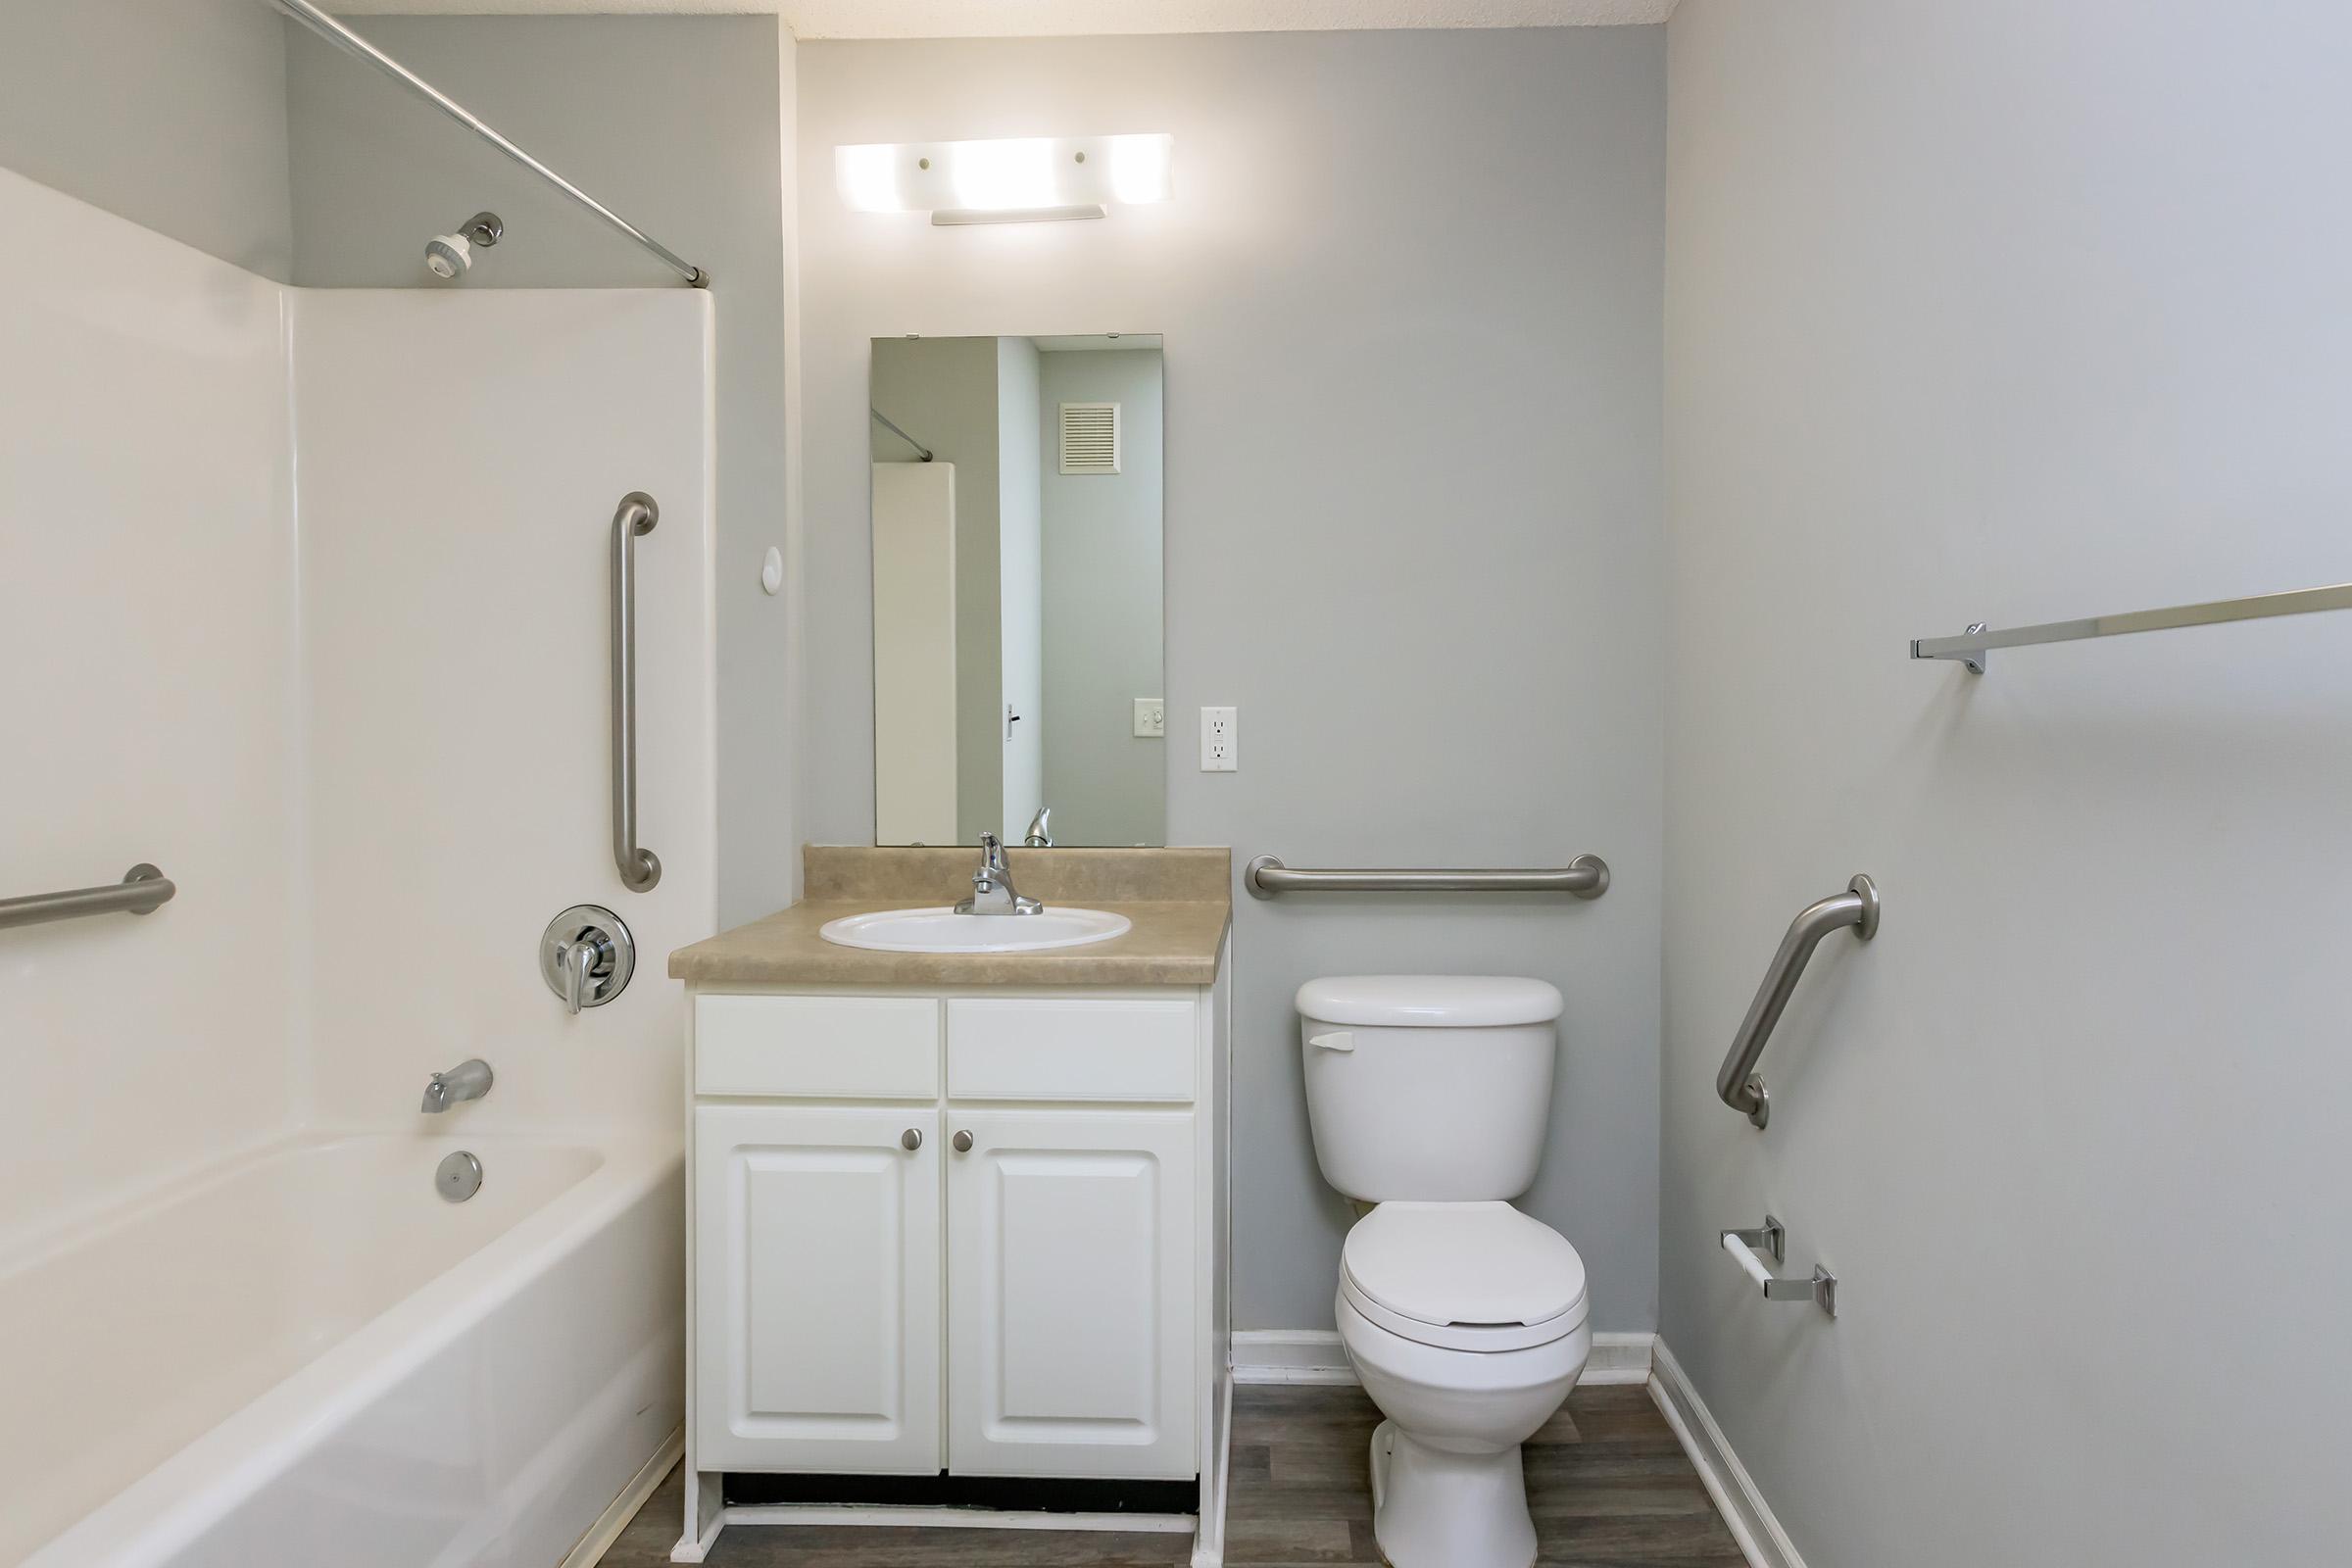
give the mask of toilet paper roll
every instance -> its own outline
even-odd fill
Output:
[[[1721,1237],[1723,1249],[1737,1259],[1742,1268],[1761,1290],[1770,1283],[1771,1276],[1766,1266],[1756,1253],[1735,1235],[1726,1233]]]

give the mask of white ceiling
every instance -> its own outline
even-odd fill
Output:
[[[1676,0],[328,0],[338,14],[779,14],[801,39],[1082,35],[1398,28],[1504,27],[1659,24],[1668,19]]]

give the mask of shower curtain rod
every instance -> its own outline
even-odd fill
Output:
[[[934,453],[917,441],[877,409],[869,406],[869,416],[909,445],[920,455],[920,461],[927,464],[934,461]]]
[[[484,122],[308,0],[272,0],[277,7],[342,50],[369,64],[429,102],[440,111],[663,262],[694,287],[709,288],[710,279],[707,270],[687,262],[554,172]]]

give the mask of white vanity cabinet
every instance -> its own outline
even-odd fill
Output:
[[[1228,1397],[1223,985],[1208,987],[890,990],[698,987],[692,995],[689,1460],[704,1544],[720,1522],[778,1521],[784,1507],[725,1508],[717,1487],[721,1472],[1193,1483],[1203,1518],[1221,1516]],[[1202,1529],[1197,1561],[1217,1561],[1217,1530]]]

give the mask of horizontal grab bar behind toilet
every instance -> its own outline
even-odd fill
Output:
[[[1837,1277],[1817,1263],[1809,1280],[1779,1278],[1768,1269],[1758,1253],[1767,1251],[1775,1265],[1786,1262],[1786,1226],[1768,1213],[1761,1227],[1753,1229],[1729,1229],[1719,1232],[1719,1244],[1734,1257],[1768,1301],[1798,1300],[1813,1302],[1834,1318],[1836,1313]]]
[[[1564,892],[1589,901],[1604,894],[1609,886],[1610,870],[1600,857],[1581,855],[1563,868],[1443,869],[1317,869],[1290,868],[1274,856],[1262,855],[1249,861],[1244,871],[1244,886],[1253,896],[1264,900],[1284,892],[1354,891],[1366,892]]]
[[[1786,1007],[1815,948],[1830,932],[1842,927],[1855,927],[1858,941],[1871,941],[1879,927],[1881,903],[1874,883],[1866,874],[1852,876],[1846,893],[1816,902],[1801,911],[1789,925],[1719,1071],[1716,1090],[1725,1103],[1746,1114],[1757,1129],[1765,1128],[1769,1119],[1769,1095],[1761,1078],[1754,1070],[1773,1030]]]

